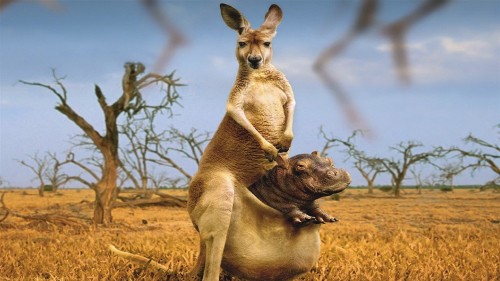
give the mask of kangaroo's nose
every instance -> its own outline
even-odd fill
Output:
[[[255,64],[259,63],[262,59],[262,57],[258,56],[251,56],[253,57],[249,57],[248,60],[250,63]]]

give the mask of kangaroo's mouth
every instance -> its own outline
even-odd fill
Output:
[[[252,69],[256,69],[260,68],[261,64],[260,62],[248,62],[248,64]]]

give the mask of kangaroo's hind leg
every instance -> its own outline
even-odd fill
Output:
[[[205,254],[205,245],[201,239],[200,241],[200,245],[199,254],[197,258],[196,264],[194,268],[189,274],[195,278],[194,280],[202,280],[205,266],[206,255]]]
[[[204,261],[198,261],[197,267],[201,270],[204,266],[203,277],[204,281],[219,281],[220,269],[227,235],[231,220],[234,198],[234,183],[230,175],[221,174],[211,175],[210,181],[205,182],[205,191],[197,203],[191,214],[195,219],[196,224],[200,235],[201,245],[205,247],[200,252],[200,258],[205,258]]]

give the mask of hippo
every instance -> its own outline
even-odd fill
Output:
[[[271,171],[249,187],[250,191],[258,198],[267,205],[283,213],[293,224],[298,226],[306,224],[310,222],[319,223],[334,222],[338,220],[324,212],[316,201],[319,198],[341,192],[350,184],[351,180],[349,173],[344,170],[335,168],[332,159],[328,158],[321,158],[316,150],[315,151],[310,154],[299,154],[287,160],[283,156],[279,155],[277,160],[278,165]]]

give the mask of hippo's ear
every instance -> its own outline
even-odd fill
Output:
[[[320,157],[320,155],[318,151],[314,151],[310,154],[314,156]]]
[[[288,153],[283,154],[279,153],[277,156],[276,160],[278,165],[278,167],[285,169],[289,169]]]

